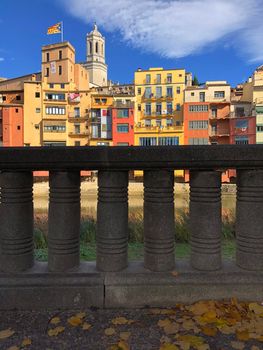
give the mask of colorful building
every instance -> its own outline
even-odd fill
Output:
[[[140,146],[171,145],[184,145],[183,128],[183,114],[184,90],[187,84],[191,85],[191,75],[183,69],[165,70],[162,68],[151,68],[147,70],[138,69],[135,73],[135,113],[134,144]]]
[[[113,146],[134,146],[134,102],[127,100],[118,100],[118,99],[113,102],[112,115],[112,130]]]

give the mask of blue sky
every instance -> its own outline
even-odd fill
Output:
[[[77,61],[84,61],[86,48],[85,36],[92,28],[92,24],[96,20],[100,30],[106,38],[106,47],[107,63],[109,67],[109,79],[123,83],[132,83],[135,70],[139,67],[145,69],[150,67],[183,68],[197,75],[201,83],[207,80],[226,80],[233,86],[246,80],[257,66],[263,64],[263,42],[262,38],[263,30],[261,0],[175,0],[143,0],[139,2],[132,0],[65,0],[0,0],[0,29],[1,33],[0,48],[0,76],[9,78],[39,71],[41,67],[41,46],[61,40],[59,35],[46,35],[47,28],[63,19],[64,25],[64,38],[72,43],[76,50]]]

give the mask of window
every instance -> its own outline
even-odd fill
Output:
[[[64,101],[65,99],[65,94],[52,94],[46,93],[45,98],[47,100],[60,100]]]
[[[196,129],[194,130],[203,129],[208,129],[208,121],[202,120],[197,120],[195,121],[189,121],[189,129]]]
[[[138,95],[141,95],[141,88],[138,88],[137,92],[138,90]]]
[[[152,94],[152,92],[151,87],[146,87],[145,90],[145,98],[151,98]]]
[[[117,132],[120,133],[128,133],[129,131],[129,124],[117,124]]]
[[[249,144],[248,137],[246,136],[236,136],[235,139],[235,144]]]
[[[160,146],[175,146],[179,145],[179,138],[177,137],[160,137],[158,140],[159,147]]]
[[[193,92],[191,92],[191,96],[195,96],[195,93]]]
[[[89,51],[91,55],[92,53],[92,42],[89,42]]]
[[[46,61],[49,62],[50,58],[50,54],[48,52],[46,55]]]
[[[166,126],[169,127],[173,125],[173,123],[172,119],[166,119]]]
[[[167,114],[172,114],[173,112],[173,103],[169,103],[171,102],[167,103]]]
[[[151,104],[146,104],[145,107],[145,114],[149,116],[151,115]]]
[[[44,125],[44,132],[50,132],[61,133],[66,132],[66,126],[64,125]]]
[[[208,105],[190,105],[189,108],[189,112],[208,112]]]
[[[217,118],[217,108],[213,108],[211,109],[212,117],[213,118]]]
[[[50,83],[49,86],[49,88],[54,88],[54,84],[52,83]]]
[[[245,116],[245,112],[244,107],[236,107],[235,112],[235,116],[237,117],[241,117]]]
[[[177,94],[180,94],[181,92],[181,91],[180,87],[177,87],[176,90]]]
[[[107,99],[105,98],[103,98],[102,101],[103,104],[106,104],[107,103]]]
[[[157,144],[157,138],[155,137],[143,137],[139,139],[140,146],[156,146]]]
[[[39,127],[40,129],[39,124],[35,124],[35,129],[39,129]]]
[[[122,142],[118,142],[117,145],[118,146],[129,146],[129,143]]]
[[[117,112],[117,118],[128,118],[129,116],[129,110],[127,109],[118,109]]]
[[[170,83],[168,84],[172,83],[172,75],[173,74],[169,73],[167,75],[167,83]]]
[[[156,106],[156,115],[162,115],[162,104],[161,103],[157,103]]]
[[[17,101],[20,101],[21,100],[21,96],[19,95],[17,95],[16,98]]]
[[[146,84],[150,84],[151,82],[151,75],[150,74],[146,74]]]
[[[62,67],[63,66],[59,65],[59,75],[62,75]]]
[[[65,107],[46,107],[46,114],[49,115],[64,115],[66,114],[66,110]]]
[[[17,130],[20,130],[22,128],[19,126],[17,126]]]
[[[241,129],[242,131],[246,131],[248,127],[248,120],[236,120],[235,124],[235,128],[237,129]]]
[[[62,58],[62,50],[59,50],[59,60],[63,59]]]
[[[65,88],[65,84],[63,82],[61,85],[60,83],[61,89],[63,89]]]
[[[49,67],[46,68],[46,72],[45,76],[48,77],[49,77]]]
[[[16,113],[19,113],[19,109],[17,107],[15,110]]]
[[[199,95],[199,101],[201,102],[205,102],[205,92],[200,92]]]
[[[208,145],[208,139],[206,138],[189,138],[189,145]]]
[[[156,87],[156,98],[158,98],[162,97],[162,87]]]
[[[74,110],[74,116],[75,118],[79,118],[80,116],[80,108],[79,107],[75,107]]]
[[[181,126],[182,124],[182,122],[180,121],[176,121],[176,126]]]
[[[159,84],[161,83],[161,74],[157,74],[156,77],[156,83]]]
[[[6,101],[6,96],[2,96],[2,100],[5,101]]]
[[[35,98],[40,98],[40,92],[36,92],[35,94]]]
[[[96,53],[98,53],[98,43],[97,41],[95,47]]]
[[[151,127],[151,120],[145,120],[145,127]]]
[[[162,122],[159,118],[157,121],[156,119],[156,125],[157,127],[161,127],[162,126]]]
[[[219,98],[217,99],[225,98],[225,92],[223,91],[215,91],[214,94],[214,98]]]
[[[74,133],[76,134],[80,134],[80,124],[74,124]]]
[[[138,105],[138,111],[141,111],[141,105]]]
[[[257,125],[257,132],[263,132],[263,125]]]
[[[41,111],[41,109],[40,108],[36,108],[35,112],[38,113],[42,112]]]
[[[100,99],[97,99],[96,97],[95,102],[95,103],[99,104],[100,103]]]
[[[173,87],[167,87],[167,97],[173,97]]]
[[[80,146],[80,141],[75,141],[75,146]]]
[[[180,111],[181,109],[181,105],[180,104],[176,104],[176,111]]]

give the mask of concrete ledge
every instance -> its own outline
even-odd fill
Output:
[[[78,270],[65,273],[52,273],[48,272],[46,263],[36,263],[32,269],[24,273],[10,274],[0,274],[0,310],[50,310],[83,309],[92,307],[105,308],[130,308],[157,307],[171,307],[178,303],[191,303],[199,300],[210,299],[227,299],[235,297],[241,300],[262,301],[263,289],[263,272],[253,272],[242,270],[231,261],[225,262],[222,269],[215,272],[205,272],[194,270],[190,267],[189,262],[181,260],[175,263],[177,275],[170,272],[164,272],[154,273],[145,269],[142,262],[131,262],[128,268],[121,272],[115,273],[109,272],[100,274],[95,267],[95,262],[87,263],[82,263]]]
[[[12,310],[12,309],[27,310],[82,309],[92,307],[96,307],[103,308],[104,304],[104,279],[102,275],[96,271],[94,263],[82,263],[78,270],[66,273],[50,273],[47,269],[47,263],[41,263],[37,262],[33,268],[24,273],[14,274],[0,274],[0,310]]]
[[[214,272],[204,272],[193,270],[190,266],[189,262],[183,261],[177,261],[175,270],[179,274],[175,276],[171,273],[153,273],[144,269],[142,264],[138,263],[133,263],[124,271],[118,274],[108,273],[105,277],[105,308],[141,308],[150,306],[153,307],[171,307],[178,303],[191,303],[199,300],[210,299],[227,299],[235,297],[241,300],[251,300],[262,301],[263,289],[263,272],[257,273],[242,270],[235,266],[234,262],[225,262],[222,270]]]

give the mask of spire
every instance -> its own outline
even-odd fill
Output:
[[[98,28],[95,20],[94,25],[93,31],[98,31]]]

